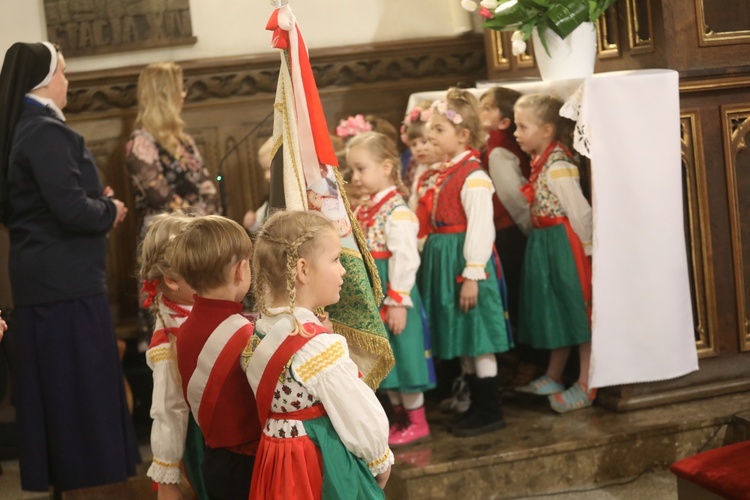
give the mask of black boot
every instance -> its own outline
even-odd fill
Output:
[[[467,437],[479,435],[501,429],[506,426],[501,410],[499,390],[499,378],[497,376],[486,378],[474,378],[472,386],[471,398],[471,405],[468,416],[452,427],[453,434],[460,437]]]

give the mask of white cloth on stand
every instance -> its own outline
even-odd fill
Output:
[[[684,230],[680,132],[679,81],[678,73],[670,70],[643,70],[596,75],[586,80],[579,120],[589,126],[592,164],[594,232],[592,349],[590,386],[595,387],[664,380],[681,376],[698,369]]]

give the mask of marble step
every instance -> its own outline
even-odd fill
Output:
[[[396,460],[386,491],[388,500],[461,498],[460,500],[517,498],[526,495],[562,493],[574,489],[610,484],[651,471],[667,468],[671,463],[698,452],[721,446],[728,428],[741,425],[740,410],[750,410],[749,392],[624,413],[614,413],[596,406],[565,415],[556,415],[540,398],[505,400],[504,405],[507,429],[472,438],[455,438],[444,428],[448,418],[428,406],[428,414],[433,437],[431,442],[395,450]]]

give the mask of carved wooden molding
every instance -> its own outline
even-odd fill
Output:
[[[427,86],[454,83],[457,77],[470,83],[487,77],[483,40],[481,34],[462,37],[407,41],[311,51],[311,62],[319,89],[350,87],[365,85],[392,85],[417,80],[423,89]],[[221,100],[259,96],[272,98],[276,89],[279,67],[279,55],[272,53],[257,56],[180,62],[185,75],[188,104],[217,99]],[[69,75],[70,84],[66,114],[75,114],[129,109],[136,106],[136,91],[138,75],[142,66],[74,74]]]
[[[497,70],[506,70],[510,69],[510,44],[504,42],[503,32],[495,30],[487,30],[490,41],[490,57],[489,59],[493,68]]]
[[[704,0],[694,0],[696,11],[699,42],[699,46],[728,45],[750,43],[750,29],[733,31],[718,31],[706,22],[706,10],[704,6]]]
[[[628,31],[628,40],[631,53],[636,53],[651,52],[654,50],[653,37],[653,29],[651,9],[651,2],[648,0],[625,0]]]
[[[699,357],[704,358],[718,355],[716,337],[718,325],[712,255],[712,248],[707,185],[699,113],[695,110],[685,110],[681,116],[681,138],[683,173],[685,181],[686,201],[686,211],[690,264],[696,343]]]
[[[620,56],[620,50],[618,44],[619,37],[617,20],[618,16],[617,3],[610,7],[601,18],[597,20],[595,24],[597,32],[597,47],[598,57],[601,59],[611,58]]]
[[[750,105],[745,104],[741,106],[722,106],[721,109],[727,183],[730,213],[730,223],[737,303],[739,346],[742,351],[750,351],[750,321],[748,308],[746,302],[748,291],[746,286],[744,256],[745,248],[742,229],[743,219],[747,219],[747,213],[740,209],[742,200],[747,206],[747,190],[740,189],[740,182],[744,179],[750,178],[750,172],[744,174],[742,179],[738,174],[739,165],[738,156],[743,153],[747,155],[747,148],[746,138],[750,132]]]

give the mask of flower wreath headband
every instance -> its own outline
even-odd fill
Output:
[[[372,131],[372,126],[361,113],[354,116],[350,116],[346,119],[342,119],[336,129],[336,135],[341,138],[352,137],[364,132]]]
[[[406,114],[400,128],[400,132],[402,136],[402,141],[406,144],[408,144],[408,140],[404,136],[412,124],[416,122],[427,123],[432,115],[432,112],[430,108],[423,109],[422,107],[416,106]]]
[[[460,125],[463,121],[463,117],[457,111],[448,108],[447,101],[442,99],[436,101],[431,105],[430,110],[433,113],[437,113],[445,116],[449,121],[455,125]]]

